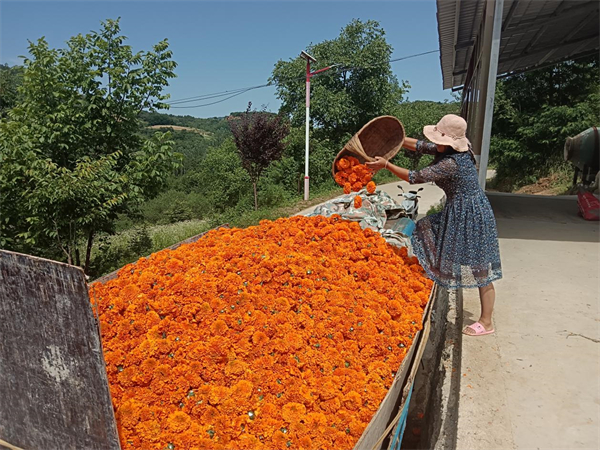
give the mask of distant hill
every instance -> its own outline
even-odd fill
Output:
[[[217,117],[204,119],[187,115],[181,116],[155,112],[150,113],[145,111],[140,114],[141,120],[145,122],[149,128],[171,128],[175,130],[182,130],[199,132],[205,135],[221,135],[230,133],[228,122],[226,117]]]

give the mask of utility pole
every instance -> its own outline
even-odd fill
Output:
[[[304,199],[306,202],[309,198],[309,135],[310,127],[309,129],[310,117],[310,80],[312,76],[330,69],[338,65],[335,64],[313,72],[310,71],[310,66],[311,62],[316,63],[316,59],[304,51],[299,55],[306,60],[306,119],[305,142],[305,165],[304,188]]]

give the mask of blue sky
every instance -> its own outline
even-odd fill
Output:
[[[66,40],[73,35],[99,29],[101,20],[121,17],[121,30],[135,50],[145,50],[164,38],[168,38],[178,65],[176,78],[172,80],[168,90],[173,100],[188,97],[265,84],[277,60],[295,58],[308,44],[336,38],[342,28],[353,19],[377,20],[385,31],[387,40],[394,50],[393,58],[439,49],[435,0],[357,1],[222,1],[218,2],[200,1],[19,1],[1,0],[0,5],[0,62],[12,65],[20,62],[19,55],[27,55],[27,41],[45,36],[51,47],[63,47]],[[438,52],[404,61],[392,63],[392,68],[397,77],[410,83],[409,99],[442,101],[451,98],[450,91],[443,91]],[[269,110],[276,111],[280,105],[273,86],[252,91],[215,105],[192,109],[170,109],[172,114],[188,114],[200,117],[226,116],[231,112],[244,110],[250,100],[256,106],[265,105]]]

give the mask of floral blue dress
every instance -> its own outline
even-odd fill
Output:
[[[418,221],[412,236],[413,250],[429,277],[439,284],[449,289],[482,287],[502,277],[502,272],[495,218],[490,204],[478,181],[478,172],[468,152],[448,155],[438,162],[419,171],[409,171],[409,180],[411,184],[433,182],[445,191],[447,203],[441,212],[426,217]],[[425,154],[436,154],[437,149],[435,144],[418,141],[416,151]]]

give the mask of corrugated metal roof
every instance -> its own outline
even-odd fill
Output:
[[[600,47],[600,20],[598,0],[505,0],[504,4],[501,40],[498,67],[498,74],[520,71],[559,61],[597,52]],[[464,84],[471,56],[481,30],[483,16],[486,0],[437,0],[437,13],[440,53],[444,89],[460,86]]]

